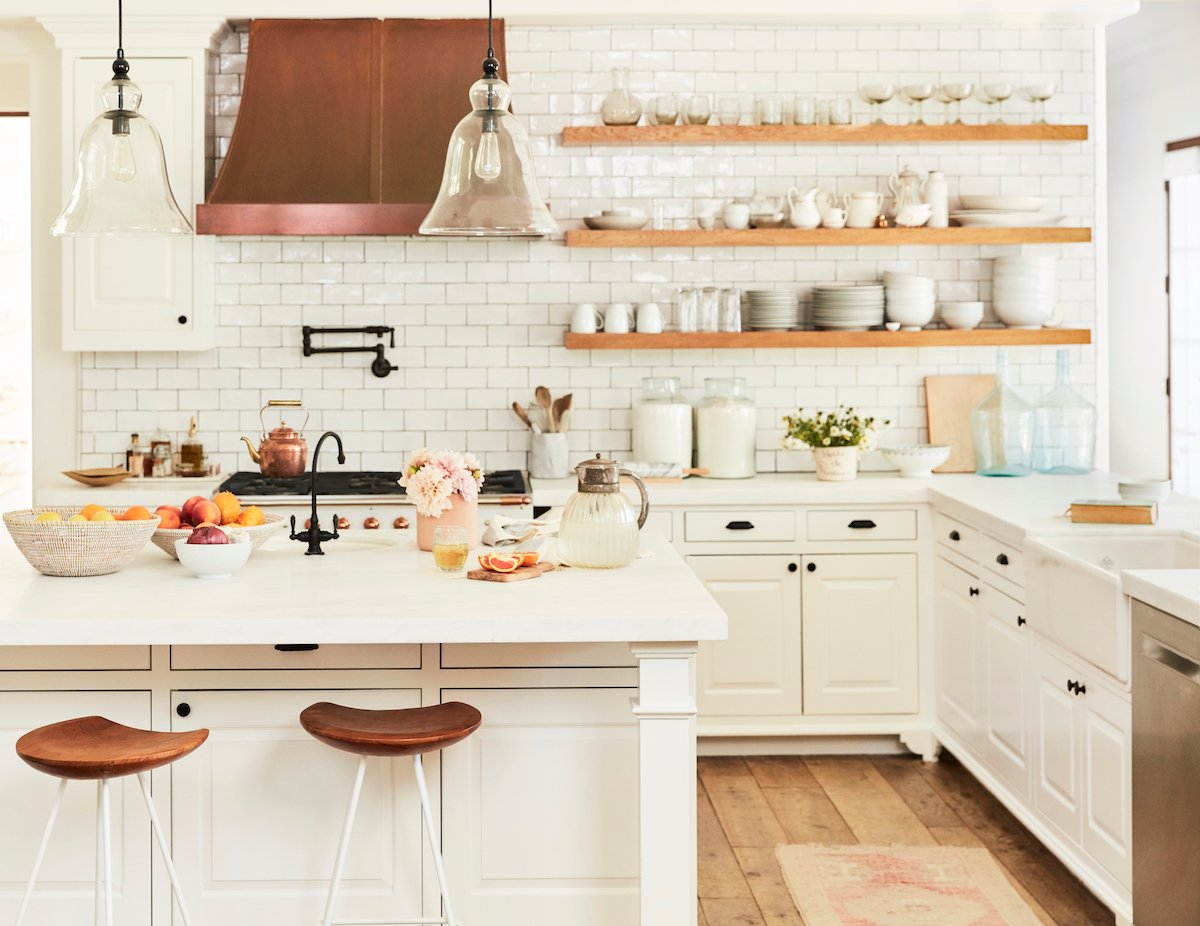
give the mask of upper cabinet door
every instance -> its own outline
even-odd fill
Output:
[[[206,281],[212,272],[210,240],[189,236],[164,237],[64,238],[63,245],[63,346],[66,351],[199,350],[214,346],[211,318],[211,287]],[[162,138],[171,185],[182,212],[190,218],[204,182],[197,153],[203,146],[203,113],[196,110],[202,97],[196,62],[189,56],[133,59],[130,76],[145,93],[141,112],[153,123]],[[100,112],[99,90],[111,76],[111,56],[74,58],[70,82],[64,90],[66,111],[72,113],[68,165],[71,171],[64,184],[64,201],[71,184],[80,138],[85,128]]]

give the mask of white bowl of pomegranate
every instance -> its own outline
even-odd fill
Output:
[[[176,556],[182,566],[200,579],[218,579],[229,578],[246,564],[253,550],[253,544],[247,536],[232,536],[220,527],[213,525],[196,527],[189,537],[178,539],[175,543]]]

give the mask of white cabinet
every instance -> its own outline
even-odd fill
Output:
[[[574,926],[634,926],[638,921],[638,729],[628,707],[633,688],[602,689],[498,689],[444,690],[443,699],[464,701],[479,707],[485,722],[474,735],[442,752],[443,840],[449,882],[457,915],[466,923],[493,926],[564,923]]]
[[[802,627],[804,710],[806,714],[891,714],[916,713],[919,705],[918,676],[918,616],[916,555],[910,554],[843,554],[804,556],[803,561]]]
[[[687,560],[728,616],[728,639],[699,644],[697,699],[700,716],[762,715],[800,715],[802,708],[801,583],[797,557],[784,555],[692,555]]]
[[[1034,799],[1039,812],[1112,874],[1124,887],[1131,887],[1131,711],[1129,702],[1096,681],[1096,677],[1038,647],[1034,688],[1038,735],[1034,780]]]
[[[980,683],[981,625],[977,604],[982,585],[977,578],[940,557],[936,564],[935,626],[937,714],[939,721],[959,736],[972,751],[979,753],[983,744],[982,725],[982,687]]]
[[[356,757],[317,742],[299,726],[298,714],[311,703],[326,700],[362,708],[389,709],[421,706],[419,690],[328,691],[182,691],[172,694],[172,715],[176,729],[210,728],[211,734],[204,748],[172,766],[172,838],[175,859],[194,922],[238,926],[260,926],[265,923],[312,923],[319,922],[355,772]],[[437,909],[422,911],[422,838],[419,800],[410,759],[370,759],[336,914],[339,919],[388,921],[434,915]]]
[[[150,692],[141,691],[38,691],[0,693],[0,804],[4,809],[3,836],[0,841],[0,919],[13,923],[58,785],[57,779],[28,767],[14,752],[16,739],[37,726],[99,713],[119,723],[146,728],[150,725]],[[96,785],[91,781],[70,782],[27,918],[30,923],[59,924],[92,922],[96,868]],[[151,920],[150,865],[150,826],[135,778],[116,781],[110,795],[113,833],[115,917],[123,926],[148,926]]]
[[[1023,797],[1028,797],[1030,785],[1030,695],[1026,682],[1029,653],[1029,632],[1022,604],[985,583],[979,597],[982,607],[984,758],[991,768]]]

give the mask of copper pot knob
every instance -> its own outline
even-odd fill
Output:
[[[305,520],[304,526],[306,530],[311,529],[311,518],[309,518]]]
[[[368,517],[364,520],[363,525],[364,529],[373,530],[380,528],[380,522],[378,518],[374,517]]]
[[[343,517],[339,517],[337,520],[337,530],[345,530],[350,529],[351,525],[349,518]]]
[[[399,516],[393,522],[393,528],[399,530],[405,530],[409,528],[410,524],[409,519],[403,516]]]

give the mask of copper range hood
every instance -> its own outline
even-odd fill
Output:
[[[268,20],[253,20],[241,106],[225,161],[205,203],[196,207],[196,232],[206,235],[414,235],[438,193],[450,134],[469,106],[467,91],[479,75],[487,34],[487,20],[348,19]],[[496,20],[495,51],[503,71],[505,58],[503,20]]]

